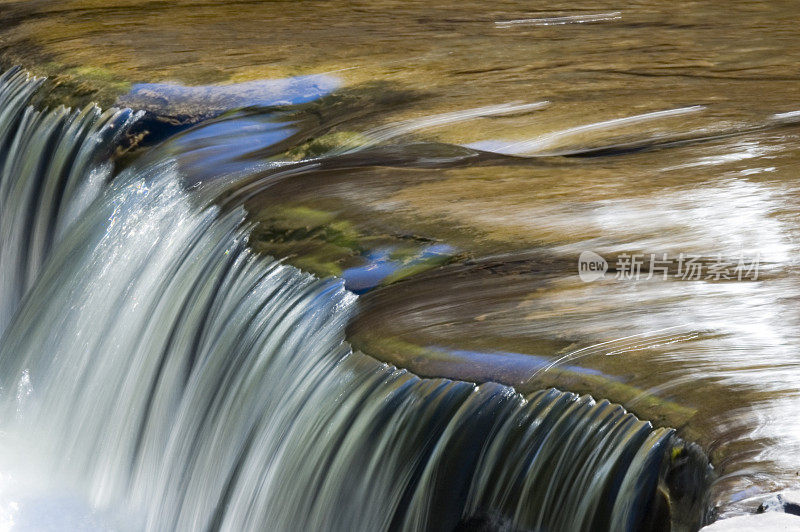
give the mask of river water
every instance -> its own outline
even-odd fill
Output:
[[[359,351],[423,377],[504,383],[528,394],[551,386],[619,403],[635,414],[700,445],[715,468],[710,500],[722,517],[753,509],[768,494],[797,486],[800,452],[798,328],[798,166],[798,8],[794,2],[719,2],[599,4],[441,2],[434,6],[420,2],[233,2],[76,2],[3,2],[2,59],[59,78],[66,88],[85,83],[85,98],[148,110],[147,126],[166,135],[232,107],[263,107],[205,123],[168,143],[187,184],[214,182],[221,175],[237,175],[222,204],[224,213],[240,208],[253,227],[251,247],[322,276],[343,278],[347,288],[360,294],[345,336]],[[604,277],[588,281],[579,276],[579,257],[594,252],[608,263]]]

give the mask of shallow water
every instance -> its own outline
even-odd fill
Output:
[[[369,279],[369,265],[359,274],[324,280],[254,252],[248,245],[252,229],[241,203],[252,188],[261,195],[288,173],[297,175],[311,163],[243,159],[241,150],[220,151],[228,134],[262,153],[288,140],[276,132],[294,130],[285,113],[241,113],[194,129],[155,148],[118,176],[109,173],[109,156],[99,157],[99,167],[85,166],[90,154],[108,153],[143,116],[128,110],[40,111],[24,106],[38,83],[16,69],[0,76],[2,168],[0,205],[15,216],[0,218],[0,257],[8,264],[41,268],[31,283],[8,282],[8,324],[0,339],[0,523],[6,529],[233,530],[466,530],[490,522],[512,529],[625,530],[698,527],[709,515],[708,484],[713,474],[701,449],[676,437],[674,429],[655,427],[607,401],[548,389],[524,395],[502,384],[423,378],[351,349],[344,337],[358,298],[346,285]],[[325,160],[364,164],[362,150]],[[26,219],[54,231],[19,235]],[[431,245],[417,259],[422,262],[449,249]],[[59,158],[40,148],[54,137]],[[196,172],[214,167],[217,173],[205,179]],[[250,136],[243,140],[232,125],[237,124]]]
[[[207,181],[222,169],[245,175],[231,203],[245,203],[255,224],[253,247],[322,275],[350,275],[350,287],[365,292],[348,336],[364,352],[425,376],[501,381],[527,391],[553,385],[610,399],[706,448],[720,477],[713,494],[723,516],[755,507],[759,496],[798,484],[800,452],[798,324],[800,229],[797,186],[799,129],[792,123],[800,104],[797,69],[800,53],[796,2],[635,2],[627,5],[558,3],[410,2],[115,2],[3,2],[2,61],[25,63],[103,89],[89,96],[146,106],[129,83],[179,83],[196,86],[320,74],[337,78],[340,89],[302,108],[231,116],[174,140],[190,180]],[[649,280],[647,262],[639,279],[615,279],[620,254],[668,255],[667,280],[659,269]],[[203,115],[203,102],[167,95],[150,110],[174,117]],[[587,250],[608,258],[611,270],[601,279],[586,283],[578,276],[578,257]],[[740,259],[760,264],[757,278],[714,279],[708,268],[719,259],[733,271]],[[699,256],[704,269],[700,279],[679,279],[678,257]],[[430,262],[424,255],[433,245],[448,250]]]

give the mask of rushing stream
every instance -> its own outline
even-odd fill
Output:
[[[651,527],[672,519],[677,527],[695,527],[708,509],[703,500],[709,476],[701,453],[677,440],[672,429],[656,429],[609,402],[549,389],[524,397],[507,386],[420,378],[351,350],[343,335],[357,299],[336,280],[325,281],[250,251],[244,210],[229,195],[222,210],[211,202],[227,178],[241,186],[241,175],[220,173],[217,181],[188,187],[171,143],[111,180],[108,163],[90,164],[140,117],[128,111],[39,112],[25,106],[37,83],[14,70],[0,79],[3,174],[2,263],[19,266],[3,270],[5,332],[1,348],[5,521],[36,529],[49,520],[48,503],[60,489],[85,497],[96,513],[61,512],[61,527],[86,526],[160,530],[308,530],[444,530],[490,523],[512,528],[559,530],[618,530]]]
[[[800,82],[800,8],[794,0],[592,3],[455,0],[428,1],[0,0],[0,530],[479,530],[484,531],[685,530],[755,512],[800,488],[800,318],[798,314]]]

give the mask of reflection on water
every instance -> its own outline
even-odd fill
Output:
[[[619,11],[606,13],[590,14],[537,18],[496,21],[495,24],[500,27],[507,27],[515,25],[527,25],[544,26],[568,24],[577,24],[618,20],[622,18]]]
[[[275,241],[299,244],[302,254],[331,253],[330,246],[339,245],[341,273],[352,290],[362,294],[360,316],[349,328],[354,345],[377,357],[424,375],[509,383],[526,392],[556,386],[611,398],[661,425],[673,426],[709,450],[720,475],[715,494],[724,514],[753,504],[753,498],[796,483],[795,463],[800,449],[800,424],[791,415],[800,400],[796,379],[797,317],[792,308],[800,293],[794,274],[798,228],[792,200],[798,188],[783,176],[796,165],[790,144],[798,132],[767,121],[753,130],[730,126],[731,133],[711,142],[673,144],[666,135],[647,151],[577,159],[557,156],[522,158],[423,141],[427,130],[398,124],[361,132],[361,143],[331,148],[328,153],[293,160],[260,142],[258,149],[233,150],[232,159],[249,168],[247,177],[236,171],[229,202],[246,202],[271,252],[292,258],[297,252],[276,251]],[[683,279],[672,269],[662,275],[618,278],[614,259],[625,254],[699,257],[705,274]],[[296,144],[309,137],[308,127],[324,138],[329,117],[309,122],[302,107],[290,112],[264,115],[257,119],[292,131],[274,142]],[[644,129],[627,132],[628,137],[654,138],[650,121],[608,119],[597,125],[555,131],[542,139],[572,139],[568,132],[592,130],[596,147],[618,144],[617,125],[624,122]],[[585,283],[578,275],[578,255],[588,249],[609,259],[612,268],[602,279]],[[758,262],[758,271],[740,279],[707,275],[716,260],[734,266],[742,256]],[[181,135],[171,142],[185,149],[188,141],[242,122],[235,116]],[[191,164],[185,169],[227,168],[221,162],[186,149]],[[480,112],[465,111],[471,124],[487,119]],[[401,133],[380,137],[393,128]]]
[[[95,76],[156,84],[174,80],[203,87],[175,94],[172,85],[150,85],[145,96],[204,115],[211,94],[243,99],[233,89],[206,89],[207,84],[328,73],[320,78],[299,77],[280,86],[296,97],[295,86],[315,79],[298,98],[275,97],[266,103],[302,103],[301,106],[218,118],[171,141],[183,166],[199,182],[219,174],[238,174],[230,204],[245,203],[256,226],[254,246],[321,274],[344,275],[349,287],[364,294],[349,336],[362,351],[425,376],[496,380],[530,391],[554,385],[620,402],[646,419],[674,427],[709,450],[720,476],[715,494],[723,514],[753,507],[761,494],[797,485],[800,454],[797,257],[800,256],[797,2],[693,2],[689,9],[654,1],[618,4],[439,2],[269,3],[151,2],[145,8],[133,0],[107,7],[103,1],[14,4],[15,25],[0,29],[6,61],[22,57],[23,46],[37,60],[47,56],[66,68],[92,67]],[[610,257],[625,253],[687,255],[734,262],[742,255],[760,258],[758,280],[601,279],[587,284],[578,277],[577,260],[583,250]]]
[[[358,294],[364,293],[389,280],[396,280],[396,276],[401,273],[408,275],[414,272],[414,269],[426,269],[432,265],[447,260],[454,252],[453,248],[446,244],[434,244],[421,248],[419,252],[404,260],[393,256],[393,248],[380,248],[369,252],[365,257],[366,261],[365,265],[346,269],[342,274],[347,289]]]
[[[661,424],[679,427],[686,437],[702,443],[711,452],[720,474],[716,495],[724,513],[739,508],[735,503],[796,483],[795,461],[800,451],[800,424],[790,415],[798,405],[795,301],[800,294],[794,273],[797,225],[791,202],[797,187],[780,177],[793,162],[786,144],[795,131],[765,131],[715,142],[606,158],[518,160],[480,156],[443,159],[431,169],[420,169],[412,149],[405,164],[397,155],[381,160],[373,147],[340,168],[342,155],[298,169],[283,184],[259,177],[270,184],[270,201],[283,197],[311,206],[333,208],[368,235],[390,226],[428,240],[448,241],[466,253],[441,266],[368,291],[362,298],[361,313],[349,332],[356,345],[371,354],[424,375],[502,381],[530,391],[553,385],[609,396]],[[758,257],[759,271],[756,279],[661,278],[615,279],[612,271],[599,281],[584,283],[577,275],[577,256],[587,249],[609,257],[625,253],[702,256],[706,268],[719,257],[734,265],[740,256]],[[344,271],[358,291],[373,287],[394,269],[378,247],[365,265]]]

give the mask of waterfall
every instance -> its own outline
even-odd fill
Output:
[[[220,210],[201,187],[184,188],[177,163],[160,151],[110,180],[110,165],[96,155],[108,152],[136,115],[128,110],[36,111],[25,105],[38,83],[15,71],[0,78],[0,191],[4,320],[9,323],[0,346],[0,373],[3,440],[21,441],[28,456],[99,508],[110,508],[127,516],[122,528],[137,530],[581,530],[634,530],[659,526],[653,519],[671,519],[675,528],[696,528],[701,516],[691,495],[671,493],[670,479],[678,475],[682,444],[671,429],[655,429],[613,403],[548,389],[525,398],[507,386],[421,378],[351,350],[343,333],[358,301],[337,279],[321,280],[250,250],[243,208]]]
[[[78,112],[62,107],[46,112],[38,111],[27,103],[44,80],[30,77],[16,67],[0,75],[0,216],[0,330],[4,330],[23,296],[32,284],[55,242],[99,192],[110,175],[111,166],[108,162],[109,147],[114,146],[138,116],[130,111],[113,109],[103,112],[94,104]]]

